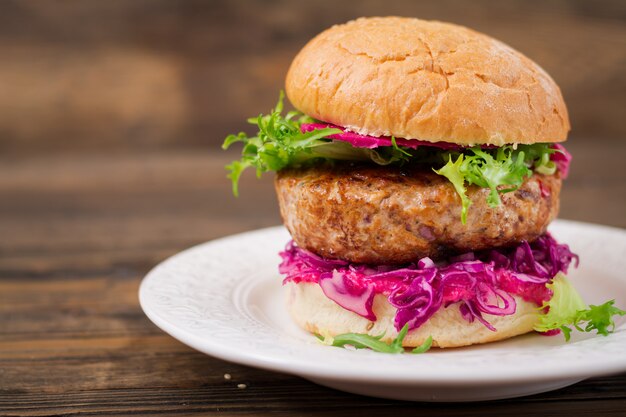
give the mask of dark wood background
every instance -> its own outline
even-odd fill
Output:
[[[0,3],[0,151],[25,154],[86,150],[144,150],[194,146],[201,149],[218,144],[226,134],[245,128],[244,117],[268,110],[274,103],[290,61],[307,40],[326,27],[363,15],[402,15],[455,22],[483,31],[512,45],[542,65],[561,86],[571,114],[573,140],[622,139],[626,134],[624,94],[626,90],[626,7],[623,1],[449,1],[363,1],[346,3],[335,0],[295,1],[284,0],[266,1],[180,1],[160,0],[64,1],[10,0]]]
[[[572,173],[563,190],[561,217],[626,227],[626,122],[626,4],[622,1],[427,1],[305,1],[163,1],[159,0],[61,1],[0,1],[0,415],[189,414],[202,411],[215,414],[380,415],[409,411],[447,415],[527,415],[537,413],[557,415],[623,415],[626,405],[626,375],[593,379],[562,390],[521,399],[477,404],[416,404],[359,397],[320,387],[298,378],[230,364],[195,352],[156,329],[138,307],[137,290],[142,276],[159,261],[191,245],[224,235],[280,223],[269,175],[258,182],[251,174],[244,179],[239,200],[232,197],[223,167],[236,153],[222,153],[218,148],[225,134],[246,128],[245,119],[273,106],[290,60],[306,40],[325,27],[361,15],[403,15],[452,21],[470,26],[500,38],[538,61],[562,87],[574,125],[568,147],[575,156]]]

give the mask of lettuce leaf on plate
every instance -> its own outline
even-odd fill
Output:
[[[570,340],[572,328],[582,332],[590,332],[595,330],[597,334],[606,336],[614,330],[615,326],[613,316],[625,316],[626,312],[614,306],[615,300],[610,300],[598,306],[594,305],[586,306],[580,295],[565,276],[560,272],[547,287],[552,290],[553,294],[552,298],[541,306],[542,312],[539,321],[535,326],[533,330],[544,332],[559,329],[563,332],[566,341]]]

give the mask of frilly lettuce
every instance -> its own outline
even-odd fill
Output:
[[[357,349],[361,349],[368,348],[374,351],[384,353],[402,353],[406,351],[402,345],[408,331],[408,323],[399,331],[398,336],[389,343],[386,343],[381,340],[384,335],[375,336],[359,333],[346,333],[337,335],[333,337],[329,335],[316,335],[322,344],[338,347],[352,346]],[[432,338],[430,335],[423,344],[413,349],[411,353],[419,354],[428,351],[432,344]]]
[[[225,138],[222,148],[227,150],[233,143],[243,142],[242,158],[227,166],[228,176],[232,181],[234,195],[238,195],[238,182],[243,171],[250,167],[256,168],[257,176],[268,171],[278,171],[288,166],[296,166],[301,165],[313,159],[366,161],[371,160],[380,165],[385,165],[396,162],[407,160],[410,154],[397,146],[382,148],[376,150],[352,147],[349,143],[329,140],[324,137],[342,132],[338,129],[330,128],[319,129],[308,132],[302,132],[299,127],[303,123],[312,123],[313,119],[296,111],[291,111],[282,117],[284,93],[281,91],[278,103],[271,114],[248,119],[248,123],[258,126],[257,136],[251,137],[242,132],[236,135],[232,134]]]
[[[552,298],[541,306],[542,313],[538,322],[533,329],[542,332],[561,329],[567,342],[570,338],[572,327],[582,332],[590,332],[594,330],[599,334],[606,336],[614,330],[615,324],[613,320],[613,315],[624,316],[626,312],[614,306],[615,299],[598,306],[592,305],[586,305],[579,294],[563,273],[559,273],[547,287],[553,292]]]
[[[486,200],[491,208],[500,205],[500,195],[517,190],[523,183],[526,178],[532,175],[532,168],[539,173],[551,175],[555,173],[556,167],[549,155],[557,151],[548,144],[534,144],[532,145],[519,145],[515,147],[508,145],[493,149],[482,149],[478,147],[473,147],[463,153],[457,152],[448,152],[446,164],[440,169],[434,171],[450,180],[462,201],[462,223],[466,223],[467,211],[471,202],[466,193],[465,184],[474,185],[491,190]]]
[[[253,138],[242,132],[228,136],[222,146],[225,150],[238,141],[244,144],[241,158],[227,166],[228,176],[232,181],[234,195],[238,195],[238,183],[243,171],[250,167],[255,168],[258,176],[267,171],[278,171],[287,167],[304,165],[312,160],[327,160],[372,161],[378,165],[399,164],[414,162],[432,167],[435,172],[450,179],[462,201],[462,219],[465,224],[470,201],[466,194],[466,185],[477,185],[491,190],[487,198],[489,205],[494,207],[500,204],[500,194],[517,190],[526,178],[532,175],[532,170],[542,174],[551,175],[558,169],[549,155],[559,151],[550,144],[523,145],[481,149],[479,146],[454,150],[445,150],[430,146],[421,146],[416,149],[398,146],[392,137],[392,146],[382,146],[375,149],[356,147],[347,142],[329,139],[328,136],[343,133],[339,128],[325,128],[302,132],[300,128],[301,124],[316,122],[311,118],[293,110],[282,116],[284,95],[282,91],[276,106],[270,114],[248,119],[249,123],[257,126],[258,132]]]

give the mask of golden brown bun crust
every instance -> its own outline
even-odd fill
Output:
[[[287,306],[295,322],[302,328],[312,333],[334,336],[343,333],[365,333],[375,336],[385,333],[382,340],[388,343],[398,335],[393,323],[396,310],[389,304],[384,296],[379,294],[375,296],[373,308],[377,318],[376,322],[372,322],[350,311],[346,310],[325,296],[318,284],[310,283],[302,283],[296,284],[291,282],[286,285],[287,289]],[[504,316],[483,315],[498,330],[494,333],[476,320],[470,323],[463,319],[459,311],[458,303],[439,310],[428,321],[418,328],[409,332],[402,343],[406,347],[415,347],[420,345],[431,335],[433,339],[433,346],[444,348],[465,346],[502,340],[532,331],[538,319],[538,309],[534,304],[524,301],[520,297],[515,297],[517,305],[514,315]]]
[[[492,38],[464,27],[446,23],[409,18],[385,17],[381,18],[363,18],[330,28],[311,40],[294,59],[286,79],[287,96],[297,109],[317,119],[336,124],[362,134],[424,140],[433,142],[444,141],[463,145],[552,142],[564,141],[570,128],[567,110],[559,88],[546,72],[535,63],[510,47]]]

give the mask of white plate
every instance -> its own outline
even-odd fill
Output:
[[[205,243],[175,255],[154,268],[144,279],[140,288],[140,303],[147,316],[160,328],[182,342],[204,353],[232,362],[297,375],[319,384],[354,393],[395,399],[429,401],[470,401],[509,398],[554,390],[590,377],[626,371],[626,320],[620,318],[616,332],[608,337],[576,333],[568,344],[560,336],[548,337],[532,334],[486,345],[446,350],[434,349],[423,355],[383,354],[365,350],[353,351],[321,345],[315,338],[296,327],[285,312],[280,276],[277,271],[278,253],[289,239],[288,233],[281,226],[236,235]],[[626,307],[626,275],[624,271],[626,255],[626,231],[607,227],[567,221],[556,221],[550,229],[559,241],[568,243],[581,259],[580,269],[570,271],[570,276],[588,303],[598,303],[615,298],[617,306]]]

